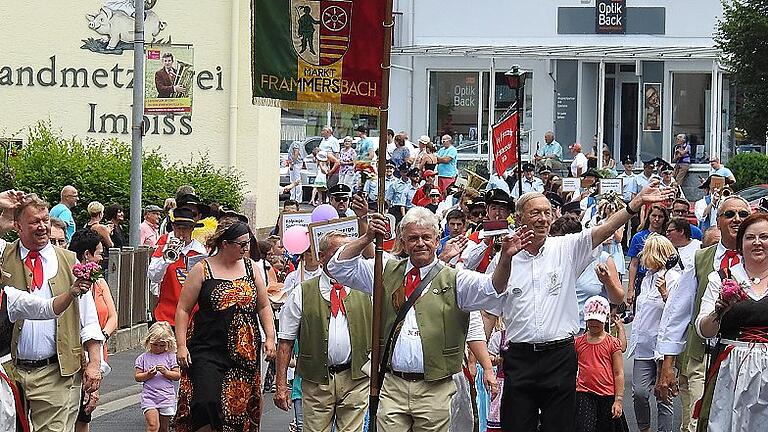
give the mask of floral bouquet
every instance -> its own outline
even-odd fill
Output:
[[[80,263],[75,264],[72,271],[74,276],[79,279],[87,280],[94,283],[104,276],[103,268],[97,263],[93,262],[89,262],[84,264]]]
[[[745,286],[732,279],[723,279],[721,285],[720,296],[722,300],[728,304],[733,304],[744,300],[748,297],[745,291]]]

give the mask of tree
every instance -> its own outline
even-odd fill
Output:
[[[723,0],[723,19],[718,23],[714,39],[716,44],[722,53],[721,61],[730,71],[740,96],[734,119],[737,127],[744,128],[753,139],[763,142],[768,128],[768,0]]]

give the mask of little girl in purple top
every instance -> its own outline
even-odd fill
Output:
[[[144,342],[146,352],[138,356],[135,362],[135,381],[144,383],[141,395],[141,407],[147,423],[147,431],[167,432],[170,418],[175,415],[177,402],[173,381],[179,381],[181,374],[175,355],[176,347],[174,334],[170,325],[164,321],[159,321],[150,327]]]

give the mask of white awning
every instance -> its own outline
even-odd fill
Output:
[[[618,60],[622,61],[647,60],[662,60],[667,59],[680,60],[695,59],[714,60],[718,58],[719,51],[714,46],[668,46],[664,47],[636,46],[490,46],[468,45],[414,45],[414,46],[392,47],[392,55],[431,56],[448,56],[494,58],[524,58],[547,59]]]

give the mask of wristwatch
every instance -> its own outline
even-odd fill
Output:
[[[109,339],[111,335],[105,331],[103,330],[102,329],[102,333],[104,337],[104,340],[107,341]]]

